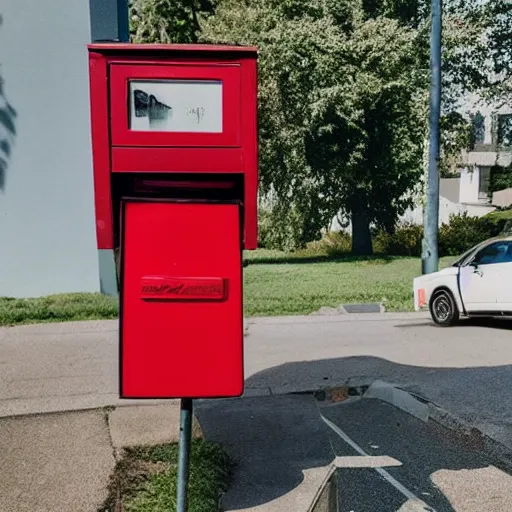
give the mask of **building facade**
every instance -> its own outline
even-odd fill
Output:
[[[96,244],[89,111],[88,66],[86,44],[93,39],[118,39],[120,26],[127,32],[127,6],[118,0],[25,0],[3,0],[0,5],[1,24],[0,31],[0,138],[0,296],[31,297],[67,292],[95,292],[101,289],[100,266]]]

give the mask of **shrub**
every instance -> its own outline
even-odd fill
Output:
[[[486,215],[485,218],[488,219],[492,220],[494,222],[499,222],[512,220],[512,208],[500,209],[502,208],[500,208]]]
[[[458,256],[479,243],[501,234],[512,233],[512,209],[505,210],[497,210],[483,217],[471,217],[466,213],[458,215],[452,215],[448,224],[441,224],[439,231],[439,256]],[[423,226],[409,223],[397,225],[394,235],[379,229],[373,229],[372,236],[374,253],[393,256],[421,256],[422,250]],[[297,252],[309,256],[325,256],[334,257],[344,255],[351,252],[352,239],[349,233],[343,232],[329,232],[323,236],[321,240],[307,244],[306,248]],[[276,231],[271,229],[271,219],[265,215],[260,218],[260,247],[273,248],[279,245]]]
[[[303,240],[305,231],[304,218],[296,208],[291,208],[285,216],[278,208],[273,210],[260,208],[258,216],[259,244],[260,248],[290,252],[304,248],[305,244]]]
[[[495,236],[499,235],[505,222],[485,217],[471,217],[465,213],[460,215],[451,215],[449,224],[442,224],[439,231],[439,253],[443,256],[455,256],[463,253],[475,245]]]
[[[499,232],[500,235],[512,235],[512,208],[507,208],[503,209],[498,209],[485,216],[489,221],[495,225],[495,230]]]
[[[258,216],[258,247],[266,249],[291,251],[297,246],[296,233],[292,224],[284,225],[277,219],[275,214],[269,210],[260,209]]]
[[[352,238],[347,232],[328,232],[317,244],[317,249],[320,254],[324,254],[328,256],[333,257],[349,253],[351,252]]]
[[[495,166],[491,170],[490,188],[490,192],[495,192],[506,189],[512,187],[512,166],[506,167]]]
[[[422,248],[423,226],[412,224],[404,224],[398,226],[394,234],[390,234],[380,230],[374,233],[373,239],[374,253],[398,256],[417,256],[421,255]]]

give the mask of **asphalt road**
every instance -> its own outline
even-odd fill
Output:
[[[454,328],[440,328],[435,326],[427,316],[415,314],[349,315],[341,317],[258,319],[250,328],[250,334],[247,339],[247,386],[254,388],[267,387],[280,393],[321,387],[354,386],[368,384],[377,379],[394,384],[425,398],[503,444],[512,448],[512,325],[511,321],[466,321]]]
[[[366,399],[354,402],[321,407],[321,413],[329,427],[329,435],[334,451],[341,459],[341,468],[337,471],[340,512],[392,512],[396,511],[477,512],[499,512],[510,509],[512,501],[512,477],[494,466],[473,450],[450,438],[449,433],[426,424],[384,402]],[[362,455],[392,459],[388,466],[373,468],[353,467],[351,458]]]
[[[235,480],[223,500],[223,509],[232,512],[293,512],[308,510],[327,467],[335,463],[338,495],[339,512],[503,512],[509,510],[512,502],[512,476],[496,467],[472,447],[463,444],[442,428],[422,421],[380,400],[360,398],[332,404],[317,401],[310,395],[282,395],[276,396],[201,402],[197,404],[197,414],[207,439],[222,443],[236,462]]]

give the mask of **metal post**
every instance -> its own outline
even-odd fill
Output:
[[[440,143],[440,131],[439,127],[441,100],[441,48],[442,26],[442,0],[432,0],[431,5],[432,30],[431,35],[431,70],[432,74],[430,100],[430,131],[427,200],[424,218],[424,232],[422,262],[422,272],[426,274],[438,271],[439,266],[438,245],[439,199],[439,165]]]
[[[190,454],[192,431],[192,416],[193,404],[192,399],[181,399],[180,427],[179,452],[178,468],[177,491],[177,512],[188,512],[187,496],[189,475]]]
[[[104,41],[108,41],[129,42],[129,4],[128,0],[89,0],[90,10],[91,39],[93,42]]]

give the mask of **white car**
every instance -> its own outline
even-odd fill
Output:
[[[428,307],[435,323],[440,326],[451,326],[457,323],[460,316],[481,317],[512,316],[512,236],[488,240],[480,244],[468,251],[451,266],[440,271],[415,278],[413,282],[414,292],[414,304],[416,312]]]

